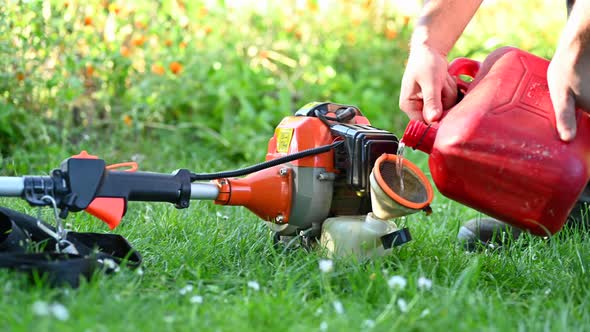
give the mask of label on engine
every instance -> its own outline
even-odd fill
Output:
[[[276,148],[277,152],[282,153],[287,153],[289,150],[290,145],[293,134],[294,129],[292,128],[277,128],[276,131]]]

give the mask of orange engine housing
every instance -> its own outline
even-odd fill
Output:
[[[329,128],[318,118],[297,116],[288,116],[281,121],[275,130],[274,135],[269,141],[268,146],[268,152],[266,156],[266,160],[273,160],[284,156],[290,154],[322,146],[328,145],[334,142],[335,138],[331,133]],[[291,165],[299,167],[322,167],[334,172],[337,170],[334,167],[334,154],[332,150],[318,155],[307,157],[291,162]]]
[[[324,219],[334,214],[361,214],[370,212],[370,201],[366,193],[351,185],[351,169],[363,169],[368,177],[372,164],[365,160],[365,154],[355,152],[371,150],[370,157],[376,160],[371,145],[364,143],[383,142],[368,134],[389,135],[390,144],[393,139],[397,148],[397,139],[390,133],[371,127],[369,122],[356,107],[327,103],[311,103],[299,110],[295,116],[287,116],[277,125],[273,137],[268,141],[267,161],[273,160],[306,150],[327,146],[339,140],[345,140],[345,143],[336,149],[299,159],[254,173],[242,178],[236,178],[215,180],[221,191],[215,203],[225,205],[244,205],[262,219],[268,222],[270,227],[280,235],[296,235],[302,231],[315,230],[318,235]],[[336,112],[345,108],[353,109],[348,120],[326,124],[326,119],[333,119],[337,116]],[[325,118],[321,119],[313,115],[320,107]],[[353,163],[355,158],[364,160],[363,163]]]

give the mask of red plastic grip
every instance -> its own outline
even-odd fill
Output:
[[[451,76],[455,76],[457,85],[460,90],[464,93],[469,89],[470,82],[467,82],[461,79],[460,75],[465,75],[474,78],[478,72],[481,66],[480,62],[467,58],[456,58],[449,64],[448,68],[448,72]]]
[[[111,230],[113,230],[119,225],[121,220],[125,213],[126,209],[126,204],[124,199],[120,198],[115,198],[99,197],[94,199],[85,211],[94,216],[100,219],[108,225]]]
[[[124,198],[118,198],[98,197],[93,200],[85,210],[85,211],[101,220],[107,224],[111,230],[114,230],[120,223],[126,211],[126,203]],[[72,158],[85,159],[98,159],[98,157],[87,153],[86,151],[82,151],[80,154],[72,156]],[[138,167],[132,167],[130,171],[135,171]],[[117,164],[116,166],[121,166]]]

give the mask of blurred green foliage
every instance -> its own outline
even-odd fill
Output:
[[[221,154],[234,159],[262,158],[264,145],[279,120],[309,101],[328,100],[358,105],[376,126],[399,133],[408,119],[397,108],[399,86],[407,53],[413,18],[396,7],[397,1],[286,1],[277,2],[201,1],[128,2],[101,0],[80,1],[66,0],[19,1],[10,0],[0,3],[0,148],[4,155],[41,148],[51,143],[74,144],[82,140],[104,140],[149,139],[173,135],[187,141],[207,144]],[[495,47],[511,44],[539,51],[542,56],[549,56],[557,34],[549,33],[548,29],[556,30],[562,17],[558,16],[540,25],[537,18],[543,14],[524,14],[533,7],[529,1],[492,4],[484,7],[452,55],[481,57]]]

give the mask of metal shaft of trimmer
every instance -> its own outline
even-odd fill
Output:
[[[0,197],[22,197],[25,187],[25,177],[14,177],[0,176]],[[216,200],[219,194],[219,189],[217,185],[213,183],[192,183],[190,197],[193,200]]]
[[[24,177],[14,177],[0,176],[0,196],[7,197],[20,197],[24,190]]]
[[[190,197],[194,200],[214,200],[218,198],[219,192],[219,188],[217,184],[211,183],[191,183],[191,193]]]

